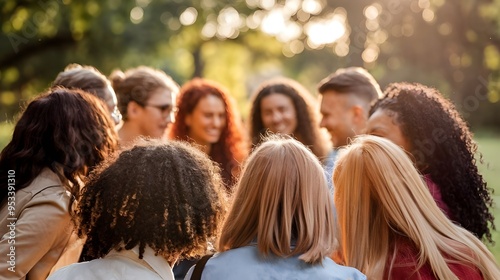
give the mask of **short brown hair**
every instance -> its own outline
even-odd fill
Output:
[[[134,101],[143,106],[151,96],[153,92],[159,88],[165,88],[173,93],[177,93],[179,90],[179,85],[169,76],[163,71],[149,67],[143,66],[138,66],[140,67],[129,69],[124,72],[116,70],[110,75],[110,79],[118,100],[118,107],[123,116],[124,121],[127,119],[127,107],[129,102]]]
[[[52,86],[62,86],[71,89],[81,89],[96,96],[105,101],[107,97],[109,89],[110,83],[106,77],[94,67],[85,65],[84,66],[77,64],[73,63],[68,65],[64,70],[65,71],[59,73],[54,81]]]
[[[319,93],[322,94],[329,90],[332,90],[341,93],[352,94],[369,102],[369,103],[373,102],[383,95],[379,85],[370,73],[361,67],[350,67],[348,68],[342,68],[325,78],[319,83],[318,88]]]

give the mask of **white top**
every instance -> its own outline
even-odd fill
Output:
[[[57,271],[47,279],[52,280],[72,279],[76,280],[97,279],[95,280],[114,279],[133,280],[137,279],[146,280],[174,280],[174,275],[172,269],[165,258],[159,256],[155,256],[155,252],[151,248],[147,246],[144,253],[143,260],[139,259],[139,250],[137,246],[130,250],[125,250],[119,251],[113,250],[103,258],[81,263],[73,264],[65,267]]]

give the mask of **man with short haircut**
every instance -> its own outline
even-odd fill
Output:
[[[380,87],[372,75],[362,68],[358,67],[351,67],[347,68],[342,68],[325,78],[319,83],[318,90],[321,96],[321,104],[320,111],[322,115],[320,126],[326,128],[331,136],[331,140],[333,145],[333,149],[329,154],[325,167],[328,177],[329,184],[331,181],[331,177],[338,148],[347,145],[353,137],[364,132],[367,121],[370,107],[382,94]]]

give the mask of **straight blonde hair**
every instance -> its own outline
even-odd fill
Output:
[[[334,234],[333,204],[324,173],[319,161],[313,153],[298,141],[286,136],[271,136],[266,139],[248,158],[237,186],[232,207],[224,224],[219,242],[219,250],[224,251],[249,245],[252,241],[256,241],[259,252],[266,257],[271,253],[280,257],[287,257],[292,255],[301,254],[299,258],[307,263],[321,263],[324,258],[333,252],[335,239]]]
[[[359,137],[341,153],[337,162],[333,177],[335,188],[335,204],[337,208],[340,227],[340,244],[339,253],[346,265],[355,267],[367,275],[368,279],[382,279],[385,270],[391,270],[395,255],[389,251],[398,236],[404,236],[410,240],[419,252],[416,265],[417,269],[428,263],[437,279],[459,279],[448,267],[448,263],[457,263],[477,268],[485,279],[500,279],[500,272],[493,256],[482,242],[466,230],[452,223],[437,206],[420,175],[409,158],[402,149],[388,140],[379,137],[366,135]],[[388,268],[386,268],[387,258],[393,255]]]

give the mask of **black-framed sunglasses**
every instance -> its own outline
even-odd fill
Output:
[[[161,105],[149,104],[145,104],[144,107],[153,107],[158,109],[163,113],[168,112],[166,111],[171,111],[172,105],[170,104]]]
[[[175,113],[177,110],[177,108],[173,107],[172,104],[164,104],[164,105],[144,103],[136,101],[134,101],[142,107],[151,107],[159,109],[162,114],[171,113]]]

